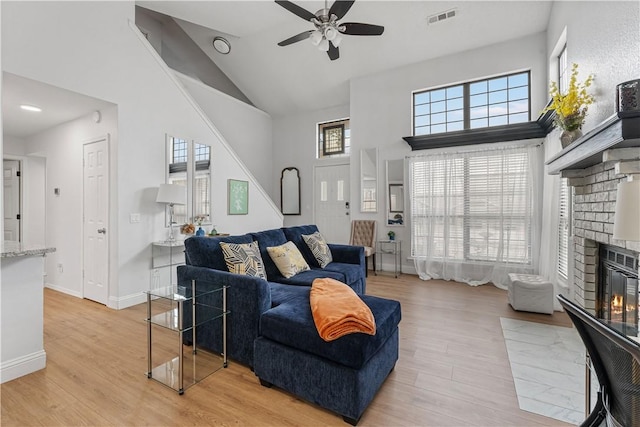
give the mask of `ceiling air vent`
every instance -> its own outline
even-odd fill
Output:
[[[444,20],[454,18],[458,13],[456,8],[453,9],[428,16],[427,19],[429,25],[437,23]]]

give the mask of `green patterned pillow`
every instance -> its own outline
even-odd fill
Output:
[[[302,235],[304,240],[312,252],[314,256],[318,262],[321,268],[325,268],[328,264],[332,262],[332,254],[329,247],[326,242],[323,236],[318,232],[316,232],[310,235]]]
[[[303,271],[311,270],[300,252],[293,242],[289,241],[282,245],[274,247],[268,247],[267,250],[270,256],[276,265],[281,274],[286,278],[289,278]]]
[[[266,279],[266,276],[259,248],[257,241],[251,243],[241,244],[220,242],[220,244],[228,270],[232,273],[251,276],[255,276]]]

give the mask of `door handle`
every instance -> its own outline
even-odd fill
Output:
[[[106,234],[106,228],[100,228],[102,229],[98,229],[97,232],[102,234]]]

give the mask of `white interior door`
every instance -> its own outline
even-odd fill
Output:
[[[336,165],[334,166],[317,166],[314,171],[314,214],[315,222],[323,236],[329,243],[348,244],[350,233],[350,165]]]
[[[108,301],[108,242],[107,233],[109,202],[108,204],[109,184],[109,169],[108,140],[104,138],[84,145],[83,207],[84,222],[83,241],[83,297],[106,305]]]
[[[20,224],[21,220],[20,203],[20,162],[17,160],[11,160],[3,159],[3,197],[4,219],[4,241],[20,241]]]

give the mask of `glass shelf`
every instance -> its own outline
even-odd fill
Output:
[[[380,262],[380,265],[377,272],[383,272],[383,255],[389,255],[393,256],[394,268],[393,272],[396,279],[402,272],[402,259],[401,254],[402,250],[401,248],[403,243],[399,240],[379,240],[376,250],[379,254],[378,258]]]
[[[230,313],[226,308],[226,291],[228,286],[206,281],[193,281],[191,286],[172,285],[146,291],[147,297],[148,351],[148,364],[147,377],[155,380],[183,394],[184,390],[220,368],[227,366],[226,347],[226,316]],[[196,348],[196,327],[221,319],[223,346],[223,353],[219,355]],[[201,297],[219,294],[219,306],[211,305],[211,298],[206,298],[206,304],[201,302]],[[175,338],[166,339],[167,332],[178,335],[178,352],[171,351]],[[185,349],[184,339],[190,340],[192,348]],[[154,366],[154,359],[162,360],[164,362]],[[211,323],[209,327],[221,327],[216,323]],[[154,338],[155,336],[157,350],[154,354]],[[162,338],[161,330],[167,331]]]
[[[190,324],[180,329],[179,324],[179,311],[178,307],[153,315],[149,320],[152,324],[176,331],[180,331],[184,332],[208,322],[220,318],[224,315],[229,313],[229,311],[224,311],[220,308],[210,306],[202,304],[197,304],[196,311],[196,320],[194,324]]]

